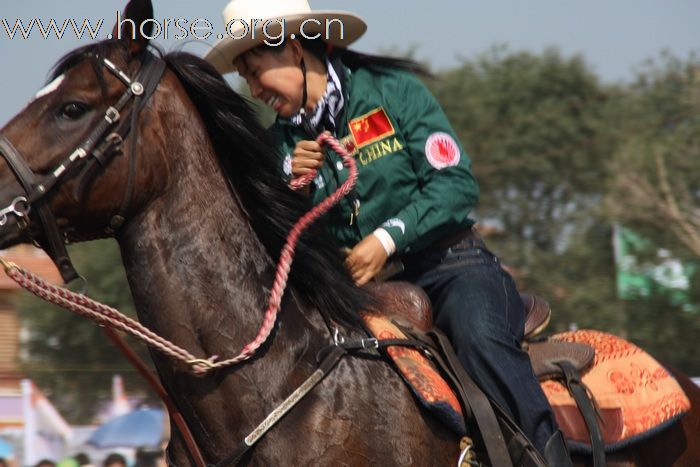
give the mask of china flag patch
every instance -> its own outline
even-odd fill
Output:
[[[356,144],[358,148],[370,144],[387,136],[393,135],[395,131],[392,124],[383,108],[379,107],[360,117],[353,119],[349,122],[349,128]]]

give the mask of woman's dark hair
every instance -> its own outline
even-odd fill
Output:
[[[387,69],[397,69],[409,71],[418,75],[431,78],[435,76],[423,65],[411,59],[369,54],[359,52],[340,47],[330,46],[325,42],[319,39],[313,39],[299,38],[302,47],[324,63],[326,58],[339,58],[344,65],[354,71],[360,68],[368,68],[378,72],[384,71]],[[278,45],[269,45],[263,44],[249,51],[254,54],[258,54],[264,51],[268,51],[281,52],[289,41],[286,40]]]

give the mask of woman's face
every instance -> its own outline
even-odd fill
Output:
[[[302,54],[301,47],[297,47],[291,42],[280,50],[271,50],[264,48],[254,49],[237,58],[234,62],[240,74],[248,83],[252,96],[263,101],[282,117],[289,117],[298,112],[302,105],[304,78],[300,67],[300,62]]]

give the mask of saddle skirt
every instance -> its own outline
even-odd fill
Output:
[[[399,373],[421,405],[434,415],[452,430],[461,435],[466,435],[466,430],[462,408],[455,394],[450,386],[441,375],[436,366],[421,353],[413,348],[398,346],[387,346],[386,352],[397,369]],[[386,316],[378,313],[364,312],[362,317],[367,328],[378,340],[389,339],[407,339],[405,333]]]
[[[556,341],[588,344],[596,350],[593,364],[582,376],[582,382],[587,386],[599,409],[599,414],[602,418],[600,425],[606,452],[613,452],[654,435],[674,423],[690,409],[690,402],[677,381],[651,356],[635,345],[617,336],[594,330],[581,330],[554,335],[550,339]],[[575,402],[564,383],[557,380],[545,380],[541,385],[554,411],[558,423],[565,435],[573,452],[591,453],[588,430]]]

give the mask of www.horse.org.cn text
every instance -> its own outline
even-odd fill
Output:
[[[322,39],[327,41],[331,38],[345,39],[345,25],[340,18],[326,18],[322,20],[311,18],[305,20],[299,25],[298,34],[294,33],[288,35],[287,24],[284,18],[266,19],[249,19],[233,18],[225,27],[225,32],[216,34],[216,39],[227,37],[237,40],[248,38],[264,37],[264,44],[271,46],[278,46],[283,44],[286,38]],[[35,35],[44,39],[62,39],[70,34],[79,39],[112,39],[111,24],[109,29],[105,27],[105,18],[95,20],[70,18],[59,20],[52,18],[0,18],[0,40],[26,40]],[[185,18],[165,18],[160,20],[150,19],[142,22],[138,29],[141,34],[150,40],[179,40],[188,39],[205,40],[211,38],[215,33],[215,29],[211,21],[205,18],[199,18],[192,20]],[[115,24],[119,25],[117,36],[121,36],[124,25],[131,23],[131,34],[135,34],[136,29],[131,19],[122,18],[121,12],[117,11]]]

